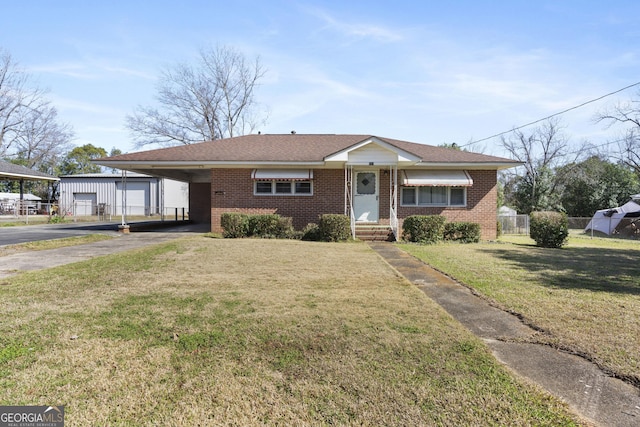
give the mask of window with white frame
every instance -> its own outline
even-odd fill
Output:
[[[281,181],[271,180],[269,181],[255,181],[254,188],[254,195],[312,195],[312,181]]]
[[[313,195],[313,171],[311,170],[283,169],[255,169],[252,173],[252,177],[254,181],[254,195]]]
[[[403,186],[401,189],[401,206],[466,206],[466,187],[423,186]]]

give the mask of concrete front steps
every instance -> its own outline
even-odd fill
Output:
[[[386,241],[390,242],[395,240],[391,227],[389,225],[369,224],[356,224],[355,233],[357,239],[364,241]]]

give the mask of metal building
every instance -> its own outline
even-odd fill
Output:
[[[59,199],[60,209],[66,214],[77,216],[100,215],[121,215],[124,209],[126,215],[144,216],[161,215],[173,212],[177,209],[187,209],[189,201],[188,190],[188,183],[155,177],[127,171],[126,175],[98,173],[61,176],[59,186]]]

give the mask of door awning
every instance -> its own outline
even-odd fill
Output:
[[[402,173],[403,180],[402,185],[407,186],[448,186],[459,187],[464,186],[469,187],[473,185],[473,181],[467,171],[461,170],[403,170]]]
[[[307,181],[313,179],[313,169],[254,169],[252,173],[252,179],[257,180],[266,180],[289,181]]]

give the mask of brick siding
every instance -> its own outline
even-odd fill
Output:
[[[251,173],[253,169],[212,169],[210,191],[211,209],[210,219],[212,232],[221,232],[220,217],[226,212],[263,213],[276,213],[285,217],[292,217],[294,228],[301,229],[310,222],[317,222],[319,215],[325,213],[344,213],[344,169],[314,169],[313,196],[288,196],[254,195]],[[474,185],[467,190],[467,207],[400,207],[400,195],[398,195],[398,215],[401,227],[403,217],[413,215],[443,215],[450,221],[463,221],[480,223],[481,229],[481,238],[487,240],[496,238],[497,228],[497,173],[493,170],[470,170]],[[381,169],[379,186],[380,196],[380,223],[389,223],[389,194],[390,184],[389,175]],[[196,197],[202,197],[200,187]]]
[[[211,173],[211,229],[215,232],[221,232],[220,221],[221,215],[226,212],[243,212],[251,214],[276,213],[284,217],[293,217],[293,224],[296,229],[301,229],[309,223],[318,221],[318,216],[323,213],[344,213],[344,169],[314,169],[313,190],[313,195],[284,196],[280,195],[254,195],[254,182],[251,178],[252,169],[213,169]]]
[[[398,215],[401,230],[402,218],[412,215],[443,215],[450,222],[458,221],[479,223],[481,228],[481,239],[486,240],[492,240],[497,238],[497,172],[493,170],[468,170],[469,173],[473,180],[473,186],[467,189],[467,207],[398,207]],[[400,195],[398,198],[398,204],[400,204]]]

